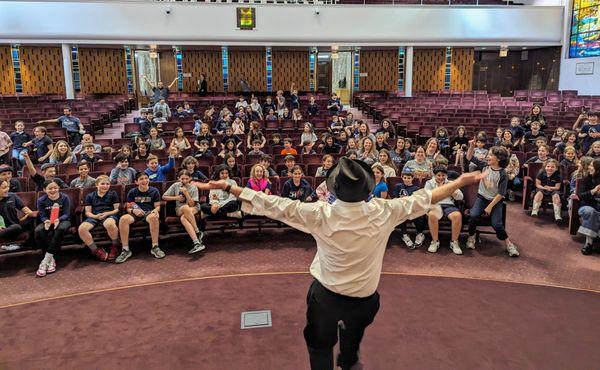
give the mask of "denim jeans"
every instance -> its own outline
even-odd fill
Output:
[[[14,149],[13,147],[12,152],[12,157],[17,159],[19,167],[23,167],[24,163],[25,165],[25,160],[22,154],[24,153],[22,152],[27,152],[27,149]]]
[[[579,208],[578,213],[581,218],[581,225],[578,230],[580,234],[594,238],[598,236],[598,231],[600,228],[600,214],[597,210],[590,206],[584,206]]]
[[[484,214],[484,209],[492,202],[478,195],[474,204],[470,211],[469,229],[468,231],[470,236],[475,235],[477,226],[481,215]],[[504,240],[508,238],[502,219],[503,213],[502,201],[500,201],[492,208],[491,215],[491,224],[496,233],[497,238],[500,240]]]

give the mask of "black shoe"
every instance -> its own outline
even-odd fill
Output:
[[[590,255],[594,252],[594,248],[592,244],[587,244],[587,243],[582,247],[581,252],[584,255]]]

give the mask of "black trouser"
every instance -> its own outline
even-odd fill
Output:
[[[240,205],[238,200],[232,200],[220,207],[215,215],[218,216],[226,216],[228,212],[229,213],[238,211]],[[211,210],[212,206],[208,203],[206,203],[201,205],[201,211],[206,214],[209,215],[213,215],[212,211]]]
[[[61,221],[55,230],[52,225],[49,230],[45,230],[43,223],[39,224],[35,229],[34,235],[35,239],[36,245],[46,252],[53,254],[60,252],[61,244],[65,234],[71,226],[71,221]]]
[[[366,327],[372,323],[379,308],[379,296],[377,292],[367,298],[354,298],[334,293],[327,289],[315,279],[308,292],[307,299],[307,323],[304,329],[304,335],[310,358],[311,370],[333,370],[333,349],[338,339],[338,323],[342,321],[339,334],[340,344],[340,353],[338,366],[345,370],[350,368],[358,362],[358,350]]]
[[[69,143],[70,141],[70,145],[74,147],[80,144],[82,136],[80,132],[78,131],[69,131],[67,132]]]
[[[414,224],[417,233],[421,233],[426,229],[427,225],[427,220],[425,216],[421,216],[412,220],[408,220],[400,224],[400,228],[401,234],[406,234],[407,232],[407,224],[411,222]]]
[[[23,227],[19,224],[13,224],[9,226],[8,226],[0,231],[0,238],[9,240],[16,237],[23,232]]]

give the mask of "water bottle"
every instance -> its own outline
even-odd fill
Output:
[[[52,224],[56,223],[55,222],[59,217],[60,207],[58,203],[54,203],[51,209],[50,216],[50,223]]]

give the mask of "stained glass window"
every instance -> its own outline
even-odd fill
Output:
[[[569,57],[574,58],[585,57],[600,56],[600,0],[573,0],[573,10],[571,24],[571,31],[569,53]]]

